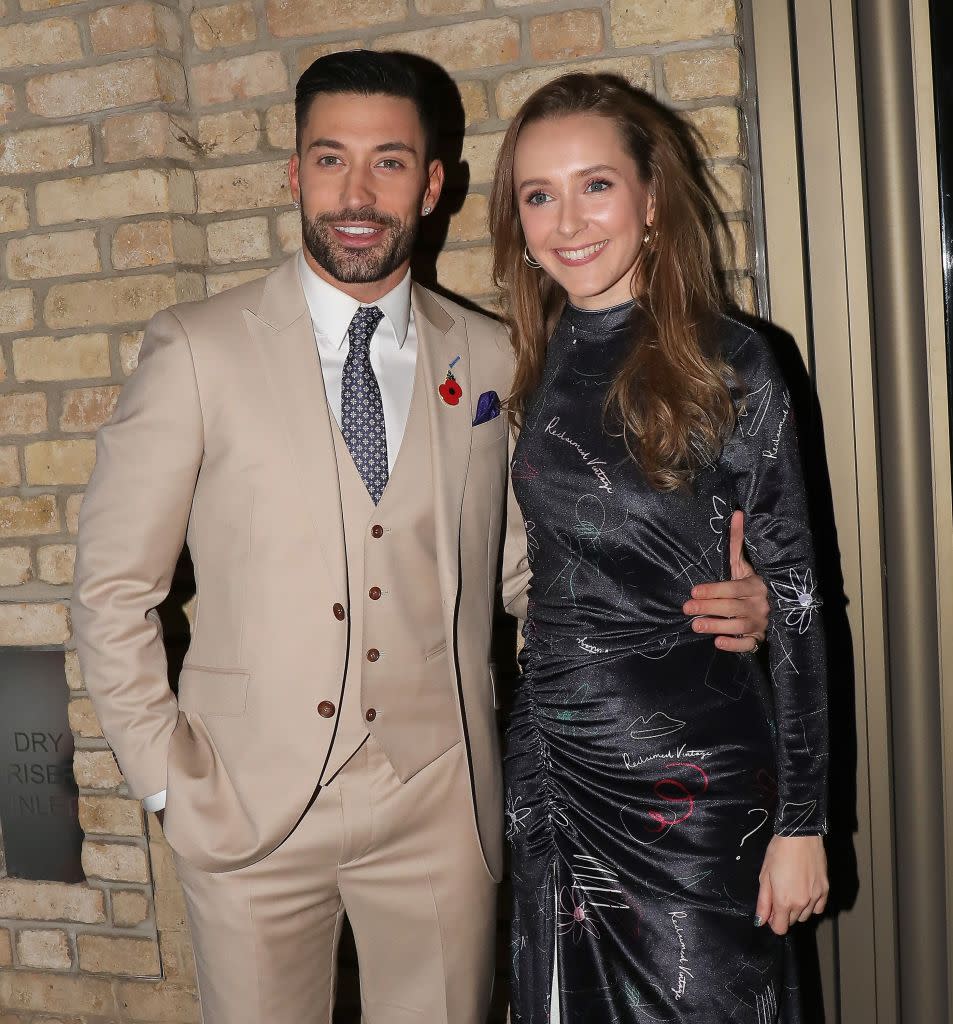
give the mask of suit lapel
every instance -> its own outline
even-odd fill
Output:
[[[292,257],[267,278],[257,311],[245,310],[244,317],[250,333],[260,347],[263,365],[273,391],[276,406],[285,421],[289,445],[306,505],[314,521],[318,539],[336,592],[347,593],[347,573],[340,485],[326,392],[311,319],[298,274],[296,258]]]
[[[465,323],[462,319],[453,320],[430,292],[415,284],[413,288],[412,301],[418,338],[418,357],[422,363],[422,380],[426,390],[433,472],[437,561],[442,589],[452,616],[459,584],[459,548],[462,505],[469,461],[473,416],[469,351]],[[439,396],[438,388],[444,381],[451,362],[457,358],[452,372],[462,391],[462,397],[456,406],[449,405]]]

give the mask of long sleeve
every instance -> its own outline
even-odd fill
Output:
[[[727,357],[739,375],[746,398],[735,432],[722,455],[733,473],[739,507],[745,512],[745,539],[753,566],[767,583],[771,608],[768,651],[773,692],[778,760],[778,800],[774,831],[780,835],[815,835],[827,832],[827,779],[829,750],[825,643],[808,511],[790,395],[765,340],[753,332],[728,347]]]
[[[147,327],[138,369],[126,384],[112,420],[100,430],[97,440],[97,461],[81,510],[75,585],[71,612],[84,678],[106,736],[133,793],[140,797],[158,794],[166,788],[168,743],[178,720],[178,706],[169,684],[160,622],[155,609],[168,594],[174,570],[184,539],[203,450],[202,416],[189,343],[177,318],[167,311],[156,316]]]

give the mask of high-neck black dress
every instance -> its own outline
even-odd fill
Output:
[[[603,422],[606,389],[630,345],[640,313],[632,304],[596,313],[567,307],[550,342],[542,384],[530,405],[512,460],[513,486],[526,523],[532,579],[521,677],[506,740],[506,816],[515,900],[512,937],[513,1024],[668,1024],[766,1024],[801,1021],[788,942],[753,924],[762,860],[771,835],[814,835],[826,832],[827,721],[825,661],[807,510],[788,393],[764,339],[730,317],[720,320],[715,341],[737,375],[740,417],[724,449],[685,492],[657,492]],[[694,583],[726,578],[729,518],[736,507],[746,512],[745,533],[750,559],[768,584],[773,606],[766,673],[756,657],[717,651],[710,636],[695,633],[681,609]]]

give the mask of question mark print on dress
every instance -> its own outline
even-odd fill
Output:
[[[748,811],[748,815],[753,814],[764,814],[763,820],[754,828],[743,836],[739,848],[743,847],[744,841],[755,833],[766,824],[770,816],[768,812],[762,808],[754,808]],[[741,857],[740,853],[736,857],[736,861],[740,861]]]

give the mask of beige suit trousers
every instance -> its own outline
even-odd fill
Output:
[[[177,856],[176,866],[184,888],[194,946],[204,1024],[326,1024],[332,1017],[337,943],[345,913],[353,930],[358,956],[364,1024],[484,1024],[492,987],[496,886],[486,870],[473,824],[469,777],[462,743],[456,745],[403,785],[371,736],[329,785],[322,790],[288,838],[263,860],[233,871],[209,874]]]

